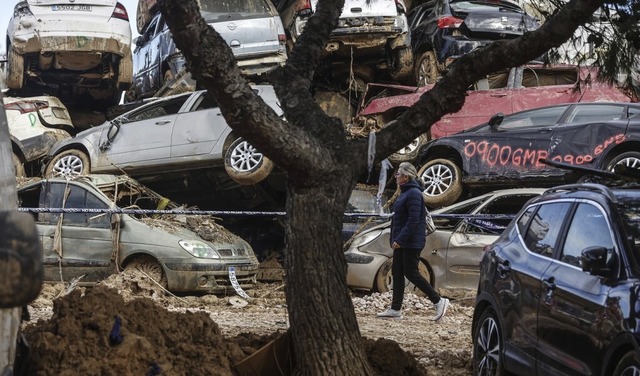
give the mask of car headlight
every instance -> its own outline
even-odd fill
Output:
[[[182,248],[195,257],[200,258],[204,258],[219,259],[220,255],[210,246],[202,241],[194,240],[180,240],[179,244]]]
[[[352,243],[352,247],[358,248],[366,245],[370,243],[375,240],[381,235],[382,231],[382,230],[377,229],[379,230],[372,230],[364,233],[356,237]]]

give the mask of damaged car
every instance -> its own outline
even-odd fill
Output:
[[[40,96],[25,98],[3,96],[2,100],[6,114],[12,148],[12,160],[17,177],[39,176],[41,172],[41,160],[56,142],[71,138],[71,134],[75,133],[73,124],[69,113],[66,107],[58,98],[50,96]]]
[[[426,243],[420,255],[419,272],[435,289],[459,289],[472,290],[477,288],[479,273],[479,264],[484,246],[492,243],[507,226],[513,217],[530,199],[543,193],[545,189],[531,188],[519,188],[492,192],[431,212],[436,228],[435,232],[426,237]],[[348,286],[355,290],[386,292],[392,290],[392,276],[393,250],[390,246],[389,239],[391,222],[387,221],[357,235],[345,253],[348,266],[347,277]],[[412,291],[418,290],[406,279],[406,288]]]
[[[178,175],[190,170],[221,169],[237,184],[246,185],[256,184],[266,178],[273,171],[274,164],[247,141],[235,135],[226,122],[215,100],[205,89],[157,99],[134,109],[100,125],[79,133],[73,138],[59,142],[50,149],[44,173],[46,177],[63,175],[70,176],[85,175],[91,173],[126,173],[136,178]],[[272,85],[254,85],[253,90],[280,116],[282,112]]]
[[[57,90],[61,93],[71,92],[72,99],[79,101],[89,98],[108,107],[119,102],[122,92],[128,88],[132,81],[131,32],[127,10],[123,5],[115,0],[83,0],[78,2],[54,0],[29,0],[17,2],[8,25],[6,46],[7,60],[5,79],[9,89],[19,91],[29,83],[41,87]]]
[[[179,211],[183,208],[126,176],[104,175],[89,175],[70,178],[33,179],[18,187],[20,210],[33,212],[43,252],[45,282],[77,282],[81,285],[92,285],[115,273],[129,269],[141,270],[170,292],[198,293],[233,293],[235,283],[244,289],[254,287],[259,264],[249,244],[214,221],[210,216],[188,215],[181,219],[171,214],[147,215],[146,210],[162,209]]]
[[[573,176],[564,169],[541,163],[542,159],[600,170],[612,171],[619,164],[632,168],[640,168],[640,104],[620,102],[597,102],[591,103],[579,102],[538,108],[509,115],[497,114],[486,123],[460,133],[438,139],[428,143],[418,159],[418,175],[424,182],[425,188],[423,192],[426,204],[433,207],[447,205],[457,201],[465,190],[476,193],[484,189],[526,184],[543,187],[572,182]]]
[[[334,60],[339,66],[346,68],[350,59],[354,57],[357,67],[355,73],[366,76],[368,83],[374,74],[382,72],[393,80],[402,81],[412,76],[413,54],[411,47],[411,39],[406,16],[407,8],[402,0],[371,1],[367,0],[346,0],[336,28],[333,31],[325,47],[324,56],[325,62],[332,64]],[[278,2],[278,9],[289,39],[291,43],[295,43],[309,19],[316,12],[318,0],[285,0]]]
[[[239,68],[244,76],[255,82],[267,81],[264,76],[274,68],[284,65],[287,59],[285,31],[275,6],[268,0],[245,0],[239,1],[199,0],[200,12],[209,25],[217,31],[231,48]],[[139,29],[141,35],[136,40],[133,55],[133,84],[126,96],[126,101],[133,101],[153,96],[162,88],[180,76],[184,77],[186,86],[195,88],[196,84],[189,74],[185,74],[186,60],[175,44],[168,26],[154,1],[146,1],[146,19],[142,22],[143,28]]]

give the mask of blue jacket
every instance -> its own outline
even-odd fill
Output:
[[[424,204],[422,193],[422,188],[416,180],[412,180],[400,186],[401,193],[396,200],[393,207],[394,213],[392,217],[390,240],[390,245],[395,241],[403,248],[421,249],[425,246],[426,238],[425,227],[426,229],[426,208]]]

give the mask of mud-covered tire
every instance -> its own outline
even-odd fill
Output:
[[[440,76],[440,72],[438,68],[438,64],[436,56],[433,51],[427,51],[422,54],[416,63],[415,73],[416,85],[420,87],[430,84],[434,84],[438,80]]]
[[[224,153],[224,164],[225,170],[232,180],[241,185],[250,185],[255,184],[265,179],[271,172],[274,166],[273,162],[261,153],[247,141],[242,138],[236,138],[229,146]]]
[[[67,176],[73,177],[74,176],[88,175],[90,172],[90,159],[85,152],[75,149],[69,149],[71,150],[66,150],[52,157],[47,165],[44,173],[44,177]]]
[[[640,355],[635,349],[626,353],[621,359],[614,371],[613,376],[629,376],[636,375],[640,374]]]
[[[24,56],[16,52],[13,48],[9,48],[7,59],[7,65],[5,81],[6,84],[9,89],[18,90],[23,88],[24,84],[25,65],[25,61]]]
[[[125,266],[125,270],[133,270],[142,272],[145,274],[155,282],[159,284],[163,289],[168,289],[168,283],[167,279],[166,274],[160,264],[157,260],[150,256],[139,256],[132,260]]]
[[[25,177],[26,175],[23,162],[21,160],[19,156],[14,153],[12,153],[12,164],[13,162],[16,177]]]
[[[404,48],[393,50],[393,57],[392,66],[390,71],[390,75],[393,80],[399,81],[403,81],[410,78],[412,72],[414,60],[413,56],[413,52],[411,47]]]
[[[505,375],[503,356],[504,346],[501,326],[495,314],[492,309],[488,308],[482,314],[474,331],[472,340],[473,348],[473,363],[474,375],[483,375],[498,376]]]
[[[423,134],[415,139],[408,145],[398,151],[394,153],[389,156],[389,161],[395,165],[405,161],[409,162],[413,162],[417,158],[421,148],[429,141],[427,135]]]
[[[609,162],[606,168],[608,172],[609,171],[613,172],[616,165],[623,165],[629,169],[640,169],[640,152],[631,152],[626,152],[616,156]]]
[[[430,207],[438,207],[450,205],[460,198],[463,191],[461,172],[460,168],[452,161],[445,159],[436,159],[427,162],[418,172],[418,177],[422,179],[424,186],[423,194],[425,204]]]
[[[392,291],[392,271],[393,259],[390,258],[386,261],[385,261],[378,271],[376,275],[374,290],[381,293]],[[431,274],[428,267],[424,262],[419,262],[418,268],[421,275],[430,283],[432,283]],[[405,293],[413,293],[419,296],[425,296],[425,294],[405,278]]]

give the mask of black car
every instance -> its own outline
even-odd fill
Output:
[[[508,116],[494,115],[489,122],[459,133],[431,141],[421,150],[416,163],[420,168],[418,174],[425,183],[425,203],[433,207],[445,206],[457,201],[462,195],[465,187],[469,193],[479,193],[487,189],[520,186],[550,187],[559,184],[575,182],[574,176],[566,170],[541,163],[540,158],[580,166],[584,166],[600,170],[611,170],[617,164],[623,163],[631,167],[640,168],[640,115],[640,104],[632,103],[599,102],[595,103],[582,102],[543,107],[515,113]]]
[[[521,375],[639,375],[640,368],[640,186],[609,188],[600,184],[585,183],[560,186],[548,190],[542,195],[529,201],[495,242],[486,248],[480,266],[480,276],[472,326],[474,375],[499,375],[509,372]]]
[[[455,59],[495,40],[515,38],[530,30],[536,30],[539,26],[539,22],[533,17],[525,13],[521,7],[511,2],[505,1],[432,0],[414,7],[407,16],[411,33],[411,41],[415,63],[415,78],[418,86],[435,83],[443,70]]]

